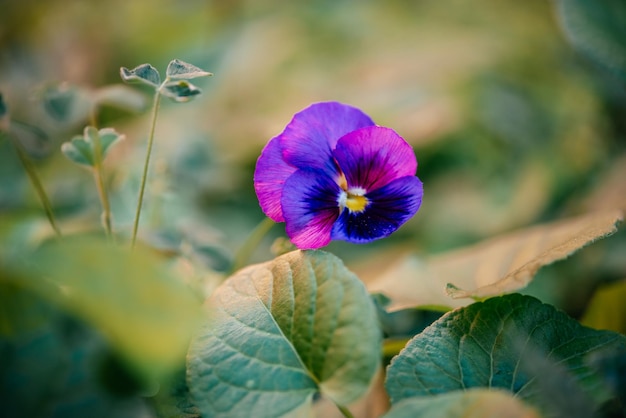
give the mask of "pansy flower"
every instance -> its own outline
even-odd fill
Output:
[[[269,141],[258,159],[254,175],[254,186],[261,208],[268,217],[277,222],[285,222],[286,232],[293,244],[302,249],[322,248],[332,240],[342,240],[354,243],[366,243],[390,235],[415,214],[420,206],[423,193],[422,182],[416,177],[417,163],[412,147],[392,129],[376,125],[371,118],[356,108],[336,102],[315,103],[296,114],[283,132]]]

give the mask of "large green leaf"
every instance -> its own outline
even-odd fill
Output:
[[[319,391],[339,405],[345,405],[364,395],[379,364],[381,339],[374,306],[363,285],[335,256],[321,251],[296,251],[281,256],[267,263],[251,266],[238,272],[215,291],[205,304],[210,319],[191,345],[188,355],[188,384],[193,398],[204,416],[246,416],[265,417],[308,412],[313,395]]]
[[[557,3],[559,15],[566,34],[573,45],[585,54],[621,76],[626,82],[626,3],[622,0],[559,0]]]
[[[538,413],[510,394],[500,390],[480,389],[472,389],[465,391],[456,391],[435,396],[406,399],[396,404],[384,417],[389,418],[539,418]]]
[[[386,387],[393,403],[407,398],[425,396],[478,387],[506,389],[551,414],[566,416],[589,416],[597,405],[607,400],[610,394],[599,375],[587,364],[588,356],[605,351],[626,351],[626,337],[609,331],[598,331],[584,327],[564,313],[529,296],[511,294],[471,305],[448,313],[410,341],[402,352],[393,359],[388,369]]]
[[[51,242],[36,251],[9,258],[0,253],[0,262],[10,274],[4,279],[35,292],[44,298],[72,313],[100,331],[128,364],[145,379],[159,379],[182,365],[190,337],[203,318],[199,302],[184,284],[169,275],[166,267],[155,255],[138,248],[133,251],[109,243],[100,239],[81,237]]]

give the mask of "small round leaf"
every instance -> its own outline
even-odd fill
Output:
[[[172,99],[177,102],[186,102],[190,100],[195,96],[200,94],[202,92],[199,88],[185,80],[180,80],[178,81],[167,82],[160,90],[163,95]]]

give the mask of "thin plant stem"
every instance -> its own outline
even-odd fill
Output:
[[[234,258],[233,265],[230,271],[231,274],[245,265],[245,264],[250,257],[252,253],[267,233],[268,233],[275,223],[272,219],[266,217],[263,221],[260,222],[250,234],[244,243],[237,252]]]
[[[110,205],[107,194],[103,179],[102,172],[102,167],[103,166],[99,165],[93,168],[93,172],[99,197],[102,205],[103,211],[102,216],[102,220],[107,236],[112,237],[112,221]]]
[[[349,410],[347,407],[337,404],[336,405],[337,407],[344,417],[349,418],[354,418],[354,416]]]
[[[49,222],[57,237],[61,237],[61,232],[57,224],[52,210],[52,206],[33,164],[20,144],[14,138],[9,138],[14,145],[20,160],[29,178],[42,205]]]
[[[135,246],[142,205],[145,188],[147,179],[150,157],[153,144],[156,124],[161,95],[159,89],[156,90],[154,99],[151,125],[148,140],[146,156],[141,181],[139,194],[132,234],[131,243],[131,247]]]
[[[110,205],[103,178],[102,159],[102,145],[101,145],[99,133],[95,127],[93,127],[95,132],[93,136],[94,142],[94,160],[93,173],[96,186],[103,210],[102,216],[102,220],[106,235],[112,238],[112,226]]]

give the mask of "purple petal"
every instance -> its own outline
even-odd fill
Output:
[[[423,184],[416,176],[407,176],[395,180],[385,186],[367,194],[369,203],[363,212],[351,212],[345,209],[335,223],[332,232],[332,239],[343,240],[354,243],[364,243],[388,236],[414,215],[420,207],[423,194]]]
[[[349,188],[362,188],[369,192],[377,189],[400,177],[416,175],[417,163],[412,147],[392,129],[376,126],[359,129],[347,134],[338,140],[333,155],[339,166],[345,175]]]
[[[278,137],[275,137],[266,145],[257,161],[254,176],[254,187],[261,207],[264,213],[270,218],[276,222],[280,222],[284,221],[280,200],[281,198],[283,185],[287,178],[295,172],[296,168],[289,165],[283,160]]]
[[[326,168],[330,170],[334,169],[334,164],[331,152],[340,138],[350,132],[363,127],[375,125],[370,117],[357,108],[335,102],[324,102],[313,104],[296,114],[283,132],[279,135],[283,152],[283,156],[288,163],[299,168]]]
[[[334,180],[322,171],[316,170],[298,170],[288,178],[284,185],[281,202],[286,225],[286,232],[293,244],[302,249],[313,249],[322,247],[330,243],[332,226],[339,214],[337,199],[340,189]]]

